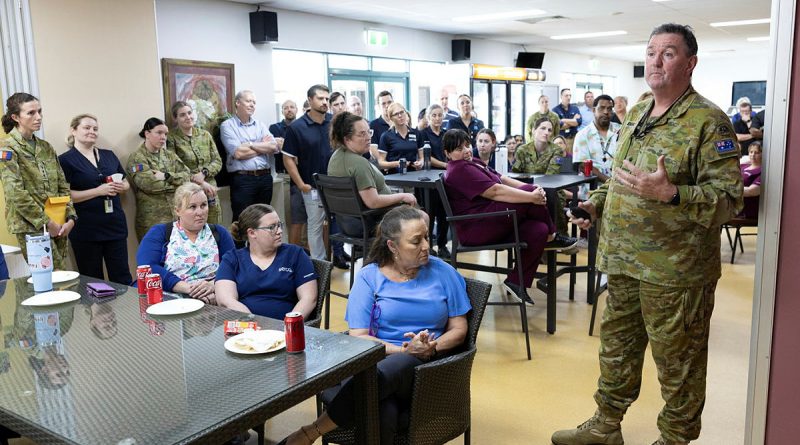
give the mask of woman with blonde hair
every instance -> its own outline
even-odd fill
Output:
[[[409,126],[409,115],[404,106],[396,102],[389,105],[387,112],[390,119],[390,129],[382,134],[380,138],[378,164],[380,168],[388,170],[390,174],[398,172],[400,165],[400,159],[405,159],[409,170],[422,169],[422,142],[417,131]]]
[[[126,219],[121,203],[120,195],[128,191],[130,186],[117,156],[110,149],[102,149],[96,146],[99,130],[97,118],[90,114],[79,114],[71,120],[67,144],[70,148],[58,158],[70,188],[70,195],[81,223],[69,234],[79,273],[104,280],[103,263],[108,273],[108,280],[122,284],[129,284],[132,280],[129,268],[127,244],[128,230]]]
[[[193,182],[188,182],[178,187],[174,194],[174,210],[178,216],[176,221],[153,226],[143,238],[137,252],[137,264],[151,265],[153,273],[161,274],[163,290],[185,294],[212,304],[216,303],[214,284],[223,255],[235,249],[232,237],[222,225],[208,224],[208,204],[203,188]]]

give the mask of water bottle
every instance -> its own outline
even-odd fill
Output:
[[[495,159],[495,169],[499,174],[504,175],[508,173],[508,152],[507,148],[505,144],[500,144],[496,150]]]
[[[430,142],[425,142],[424,146],[423,147],[423,168],[426,172],[427,171],[431,170],[431,147],[429,143]]]
[[[53,290],[52,280],[53,262],[53,256],[50,237],[47,233],[40,235],[26,235],[26,246],[28,263],[32,277],[34,292],[43,292]]]
[[[407,166],[408,164],[406,159],[404,158],[400,158],[399,161],[399,165],[398,169],[401,174],[405,175],[407,172]]]

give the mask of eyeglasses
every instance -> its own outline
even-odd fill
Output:
[[[369,137],[371,138],[372,134],[371,135],[372,131],[366,132],[368,131],[364,131],[360,132],[354,133],[354,136],[358,138],[362,138]]]
[[[279,222],[277,223],[262,227],[257,227],[254,229],[259,230],[265,230],[270,232],[274,234],[278,231],[283,229],[285,227],[284,226],[283,222]]]
[[[394,113],[390,115],[390,117],[397,118],[405,115],[407,113],[404,111],[401,111]]]

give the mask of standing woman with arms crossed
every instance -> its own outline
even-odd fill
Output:
[[[221,208],[217,196],[217,188],[215,176],[222,169],[222,161],[212,136],[209,132],[195,126],[195,116],[192,108],[187,102],[179,101],[173,104],[171,108],[171,115],[178,125],[167,135],[167,148],[175,153],[189,170],[192,182],[201,186],[208,199],[208,223],[219,224],[221,220]]]
[[[145,140],[133,154],[128,158],[127,171],[130,175],[135,186],[135,193],[137,206],[135,228],[139,242],[151,227],[156,224],[174,221],[173,206],[174,193],[177,187],[190,180],[190,172],[174,152],[165,149],[168,129],[163,121],[152,116],[145,123],[139,134]]]
[[[69,196],[69,187],[58,161],[56,153],[50,144],[33,134],[41,128],[42,108],[37,98],[27,93],[15,93],[6,100],[6,112],[2,117],[2,126],[7,135],[0,140],[0,177],[4,187],[6,203],[6,219],[9,231],[16,236],[23,253],[27,259],[25,234],[41,235],[44,226],[52,238],[53,262],[54,269],[66,269],[67,236],[74,226],[77,217],[71,202],[66,205],[66,219],[63,225],[50,219],[44,212],[45,203],[49,197],[58,197]]]
[[[98,135],[98,123],[96,118],[89,114],[82,114],[73,118],[70,123],[70,133],[67,139],[67,143],[70,149],[58,158],[70,188],[70,193],[76,211],[81,219],[81,224],[72,231],[69,236],[75,255],[78,271],[82,274],[104,280],[103,263],[105,261],[109,281],[129,285],[132,279],[128,264],[127,241],[128,232],[125,214],[121,205],[120,195],[131,188],[126,178],[116,182],[108,182],[107,178],[115,174],[124,177],[124,171],[117,157],[111,150],[101,149],[96,146]]]

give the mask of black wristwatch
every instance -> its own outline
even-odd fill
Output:
[[[167,181],[168,181],[171,176],[171,174],[167,172],[165,172],[164,175],[164,180]]]
[[[71,220],[75,222],[78,220],[78,216],[76,215],[68,215],[66,218],[67,220]]]
[[[209,175],[209,172],[207,168],[203,168],[202,167],[201,172],[204,176],[206,179]]]
[[[680,204],[680,194],[676,186],[676,192],[673,196],[671,200],[669,202],[670,205],[676,206]]]

